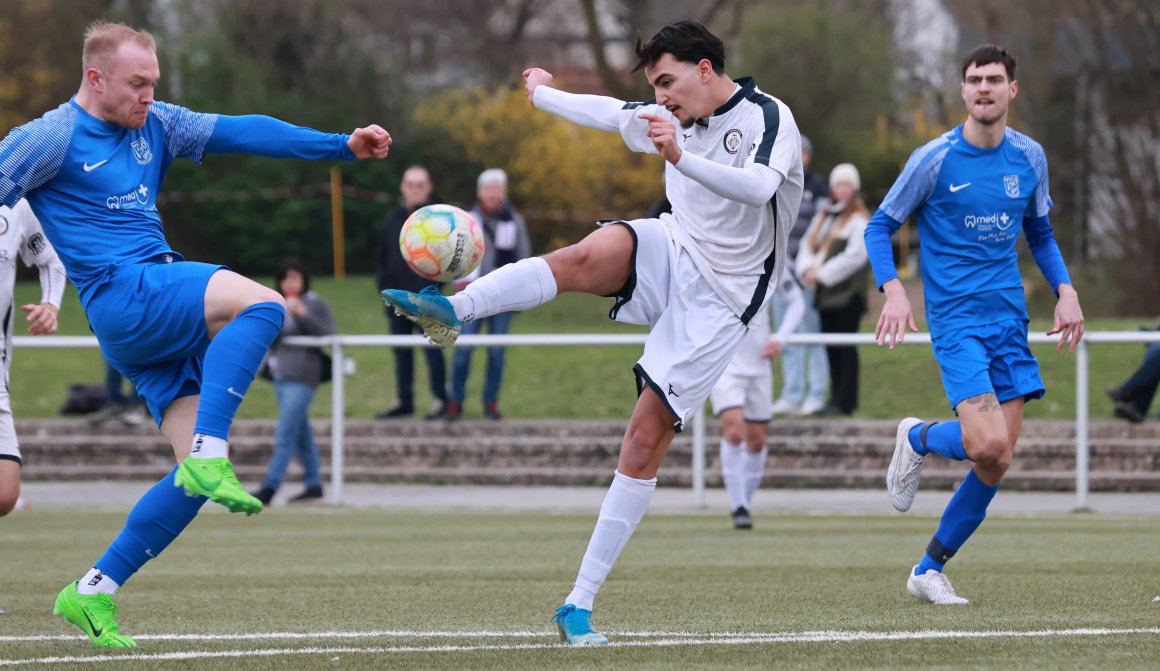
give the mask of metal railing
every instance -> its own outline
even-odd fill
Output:
[[[331,399],[331,481],[328,499],[335,504],[342,503],[344,477],[345,392],[344,366],[345,350],[349,347],[421,346],[428,344],[422,336],[350,335],[316,337],[298,336],[285,338],[287,344],[330,347],[333,361]],[[1075,351],[1076,381],[1076,508],[1086,508],[1089,491],[1089,371],[1088,348],[1094,344],[1160,343],[1160,331],[1087,332]],[[579,346],[644,345],[646,334],[540,334],[468,335],[460,337],[455,346]],[[703,408],[692,417],[693,455],[693,505],[703,508],[705,484],[705,421]],[[17,347],[42,348],[96,348],[98,340],[91,336],[15,336],[12,343]],[[789,344],[853,345],[876,345],[873,334],[794,334],[788,339]],[[908,333],[902,346],[930,345],[930,333]],[[1059,337],[1033,333],[1028,337],[1031,344],[1056,344]]]

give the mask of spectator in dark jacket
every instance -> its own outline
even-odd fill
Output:
[[[468,277],[458,282],[457,286],[465,286],[473,280],[498,268],[531,256],[531,243],[526,223],[507,199],[507,175],[502,169],[492,168],[481,173],[477,180],[477,202],[469,213],[482,225],[485,241],[485,252],[479,267]],[[487,367],[483,392],[484,416],[490,419],[501,419],[498,401],[504,367],[505,347],[489,347],[487,351]],[[462,413],[472,352],[471,347],[458,347],[453,358],[453,374],[451,399],[447,413],[447,419],[457,419]],[[504,334],[508,332],[513,313],[507,312],[468,322],[463,329],[462,334],[478,334],[486,322],[490,334]]]
[[[418,292],[431,283],[412,271],[401,255],[399,241],[401,229],[407,218],[417,209],[438,202],[435,196],[433,183],[426,169],[420,166],[412,166],[405,171],[400,186],[401,202],[387,214],[383,224],[376,252],[375,272],[379,291],[389,288]],[[413,347],[394,347],[397,399],[393,405],[377,415],[378,420],[408,417],[414,415],[414,366]],[[447,404],[446,367],[442,350],[432,345],[422,348],[428,367],[430,387],[433,404],[425,418],[434,419],[442,416]],[[405,318],[394,314],[388,307],[386,311],[391,335],[411,335],[418,326]]]
[[[280,334],[271,347],[264,365],[273,381],[279,409],[279,417],[274,438],[274,453],[261,489],[253,495],[267,505],[282,483],[291,458],[296,456],[304,471],[303,479],[304,491],[293,498],[290,502],[306,502],[323,498],[319,452],[309,421],[309,409],[317,387],[329,377],[329,359],[319,347],[286,345],[281,340],[287,336],[317,336],[333,334],[337,331],[330,307],[326,301],[310,289],[310,279],[304,267],[296,258],[288,257],[279,262],[275,275],[277,288],[285,299],[286,313]]]

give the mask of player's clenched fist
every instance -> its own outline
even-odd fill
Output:
[[[542,85],[550,86],[553,80],[552,74],[540,68],[533,67],[525,70],[522,74],[526,81],[525,89],[529,102],[533,102],[535,88]]]
[[[356,129],[352,132],[348,141],[348,146],[358,159],[372,158],[381,159],[386,157],[389,152],[389,148],[393,141],[389,133],[380,126],[373,124],[366,127]]]

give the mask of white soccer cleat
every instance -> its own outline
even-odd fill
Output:
[[[908,434],[915,425],[920,424],[922,420],[912,417],[907,417],[900,422],[897,429],[895,450],[888,471],[886,479],[888,492],[892,506],[901,513],[907,511],[913,503],[921,477],[925,456],[917,453],[910,444]]]
[[[907,584],[907,590],[912,596],[921,601],[938,605],[964,605],[969,604],[969,600],[958,596],[946,575],[932,569],[927,570],[923,575],[913,575],[917,565],[911,569]]]

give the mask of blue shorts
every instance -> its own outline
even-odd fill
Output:
[[[1028,322],[1024,320],[1009,320],[1004,322],[966,327],[941,334],[933,342],[934,355],[940,367],[944,388],[952,409],[965,399],[992,392],[1000,403],[1020,398],[1031,400],[1040,398],[1046,393],[1037,362],[1027,343]]]
[[[107,361],[132,382],[159,427],[166,408],[177,398],[199,394],[201,388],[202,358],[209,344],[205,319],[205,293],[210,277],[225,266],[183,261],[167,262],[159,259],[118,267],[106,283],[97,289],[86,307],[86,314]]]

